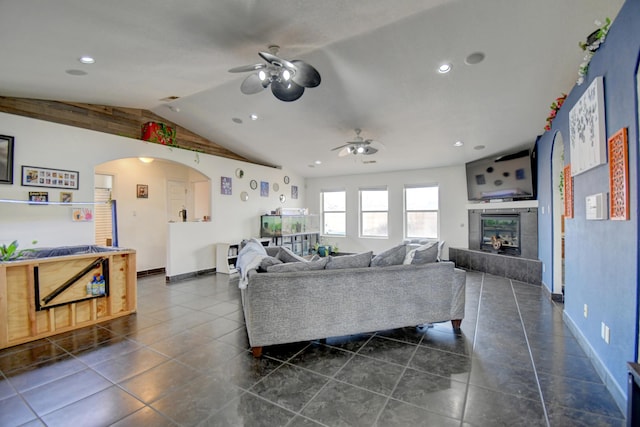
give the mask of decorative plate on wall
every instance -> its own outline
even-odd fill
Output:
[[[273,191],[275,192],[279,191],[279,185],[277,183],[273,183],[272,188],[273,186]]]
[[[250,183],[250,188],[254,190],[256,190],[258,185],[256,180],[251,180]]]
[[[239,178],[243,178],[244,174],[244,172],[241,168],[237,168],[235,172],[236,177]]]
[[[247,192],[246,191],[242,191],[240,195],[241,200],[243,201],[247,201],[249,198],[249,196]]]
[[[286,200],[286,196],[284,194],[280,194],[279,199],[281,203],[284,203]]]

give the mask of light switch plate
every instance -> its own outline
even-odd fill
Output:
[[[586,196],[585,200],[586,206],[586,220],[603,220],[607,219],[607,207],[606,209],[607,193],[599,193],[592,195]]]

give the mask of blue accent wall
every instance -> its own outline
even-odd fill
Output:
[[[603,75],[604,83],[606,138],[610,137],[624,126],[628,129],[629,149],[630,221],[587,221],[585,217],[585,197],[592,194],[609,192],[609,163],[604,164],[574,177],[574,218],[565,221],[565,314],[577,328],[621,390],[626,393],[627,368],[626,361],[637,361],[638,333],[638,272],[639,250],[638,211],[638,107],[636,78],[640,49],[640,0],[627,0],[611,27],[605,42],[591,60],[587,77],[582,85],[574,86],[553,123],[552,130],[543,134],[537,141],[538,159],[538,197],[540,206],[545,208],[544,214],[539,215],[539,257],[546,267],[543,276],[543,283],[551,289],[553,281],[552,216],[547,207],[552,206],[552,152],[555,133],[560,132],[563,138],[565,164],[570,163],[569,112],[595,78]],[[601,337],[601,321],[609,326],[611,336],[609,345]],[[588,318],[583,315],[584,303],[588,305]]]

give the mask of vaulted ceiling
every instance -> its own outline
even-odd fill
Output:
[[[54,1],[22,0],[0,2],[0,96],[55,100],[146,109],[251,160],[284,168],[309,177],[405,170],[455,165],[514,148],[532,144],[543,129],[551,101],[572,89],[584,54],[577,44],[596,28],[594,20],[615,19],[623,0],[481,0],[327,0],[321,1],[299,0],[58,0]],[[280,102],[268,90],[248,96],[240,92],[240,85],[248,73],[229,73],[231,67],[264,62],[257,54],[273,44],[279,45],[281,58],[302,60],[314,66],[323,77],[320,86],[308,90],[295,102]],[[331,149],[355,138],[354,128],[362,128],[362,138],[378,141],[385,147],[370,156],[339,156]],[[469,54],[483,52],[484,60],[476,64],[467,64]],[[453,64],[447,75],[436,72],[442,62]],[[82,64],[78,60],[83,54],[95,57],[95,64]],[[465,142],[462,147],[453,147],[456,140]]]

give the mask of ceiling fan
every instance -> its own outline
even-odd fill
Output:
[[[245,94],[257,94],[270,85],[272,92],[276,98],[286,102],[294,101],[301,97],[304,92],[305,88],[317,87],[321,81],[320,73],[312,66],[300,60],[289,61],[278,57],[279,46],[271,45],[268,52],[260,51],[259,55],[267,62],[230,68],[229,72],[236,73],[254,71],[258,72],[249,75],[241,84],[241,92]]]
[[[371,144],[375,144],[382,148],[382,144],[378,142],[371,139],[363,139],[360,135],[362,129],[356,128],[355,130],[356,136],[353,140],[346,143],[340,146],[334,148],[330,151],[336,151],[340,150],[338,154],[341,158],[348,155],[370,155],[374,154],[378,152],[378,148],[374,148]]]

